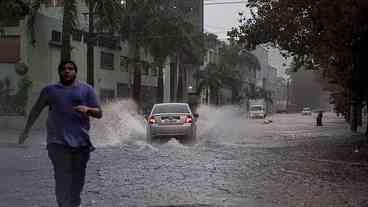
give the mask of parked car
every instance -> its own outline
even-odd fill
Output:
[[[251,119],[258,118],[265,118],[266,116],[266,114],[265,109],[263,105],[251,105],[250,108],[249,112],[249,116]]]
[[[303,109],[301,113],[303,115],[312,115],[312,113],[311,108],[307,107],[303,108]]]
[[[160,104],[154,104],[150,113],[146,118],[147,123],[146,128],[147,141],[151,142],[161,138],[175,138],[182,142],[194,142],[196,138],[196,121],[198,117],[198,114],[193,114],[188,104],[186,103],[162,103]]]

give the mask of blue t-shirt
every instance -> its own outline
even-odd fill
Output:
[[[76,81],[74,85],[70,86],[65,86],[59,83],[47,86],[41,92],[40,96],[46,100],[49,107],[49,110],[47,122],[47,144],[60,144],[72,147],[87,147],[93,150],[93,146],[91,143],[89,135],[90,123],[89,117],[75,110],[74,107],[80,105],[84,105],[90,107],[100,107],[97,98],[96,94],[93,88],[87,84]]]

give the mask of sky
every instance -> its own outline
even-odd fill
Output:
[[[219,39],[226,39],[226,32],[232,28],[238,25],[238,20],[239,18],[238,13],[248,11],[245,5],[246,1],[243,3],[231,4],[225,4],[209,5],[215,3],[222,3],[237,2],[241,2],[238,0],[204,0],[204,28],[206,32],[210,32],[216,34]]]
[[[241,12],[248,16],[249,16],[249,11],[246,7],[246,1],[243,1],[243,3],[239,3],[243,0],[204,0],[204,31],[216,34],[220,40],[226,40],[227,37],[226,34],[227,31],[231,30],[231,28],[239,25],[238,21],[239,17],[238,13]],[[279,76],[285,77],[285,72],[286,66],[284,64],[288,65],[290,61],[284,59],[280,54],[278,49],[269,49],[269,64],[276,68]],[[219,3],[214,5],[211,3]],[[230,2],[237,2],[235,3],[228,3]]]

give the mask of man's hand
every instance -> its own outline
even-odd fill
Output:
[[[29,137],[28,132],[25,131],[23,132],[22,133],[19,137],[18,142],[18,144],[23,144],[28,137],[28,135]]]
[[[84,106],[85,105],[80,105],[75,107],[74,108],[74,109],[86,115],[86,116],[90,116],[96,118],[100,118],[102,117],[102,113],[101,109],[96,107],[96,108]]]
[[[84,113],[82,114],[88,115],[88,111],[91,109],[89,107],[82,105],[80,105],[73,108],[79,112]]]

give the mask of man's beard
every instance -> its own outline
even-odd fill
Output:
[[[61,76],[63,75],[59,74],[59,78],[61,83],[64,85],[68,86],[73,84],[76,78],[76,77],[75,75],[72,79],[68,80],[66,80]]]

